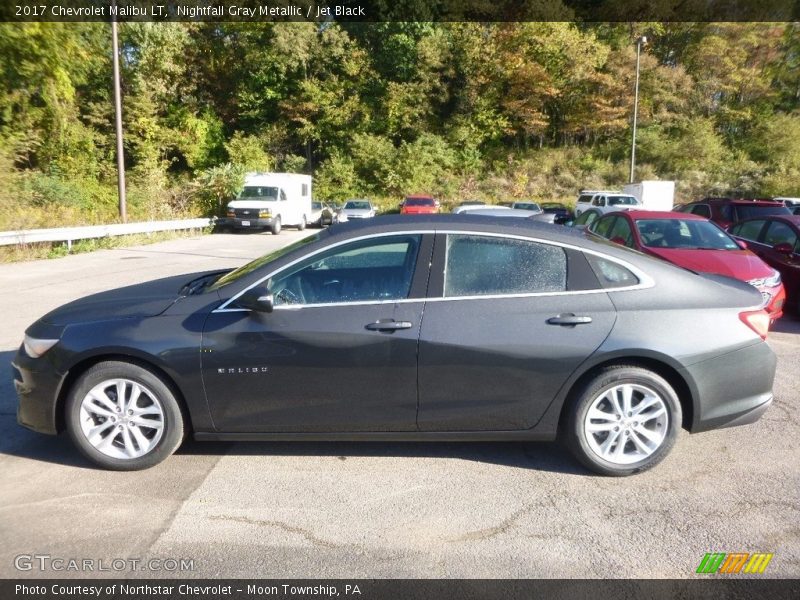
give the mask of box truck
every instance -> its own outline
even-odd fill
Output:
[[[300,230],[304,230],[312,213],[312,178],[308,175],[289,173],[250,173],[246,175],[244,187],[236,199],[227,204],[226,218],[221,225],[238,229],[268,229],[277,236],[284,226],[296,227]]]
[[[641,205],[638,209],[657,211],[671,211],[674,203],[674,195],[675,185],[674,181],[651,180],[637,183],[628,184],[623,187],[623,193],[631,195],[635,197],[640,201]]]

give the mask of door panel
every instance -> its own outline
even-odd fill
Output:
[[[212,313],[206,323],[203,341],[203,377],[212,418],[217,429],[226,432],[320,432],[353,431],[412,431],[416,429],[417,389],[417,340],[424,301],[414,302],[286,308],[277,308],[272,314],[256,314],[244,312]],[[383,320],[411,323],[411,328],[390,332],[367,329],[367,325]]]
[[[457,430],[519,430],[534,427],[569,375],[603,342],[611,330],[616,316],[613,306],[605,292],[581,295],[547,296],[522,298],[449,300],[429,302],[426,306],[420,341],[419,389],[420,403],[418,422],[420,430],[436,431]],[[591,323],[569,326],[552,325],[547,322],[552,316],[571,314],[591,317]]]

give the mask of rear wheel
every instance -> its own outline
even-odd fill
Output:
[[[139,365],[120,361],[109,361],[97,364],[84,373],[74,384],[67,397],[65,419],[69,435],[82,454],[101,467],[113,470],[139,470],[156,465],[172,454],[180,444],[184,435],[184,417],[174,394],[161,378]]]
[[[568,418],[566,433],[566,443],[578,460],[588,468],[598,473],[616,476],[630,475],[653,467],[668,454],[675,442],[682,420],[681,406],[676,393],[669,383],[659,375],[643,367],[620,365],[604,369],[577,391]]]
[[[302,231],[306,228],[307,224],[306,216],[304,214],[301,219],[300,223],[298,226],[298,231]]]
[[[270,229],[272,234],[276,235],[280,234],[281,230],[281,221],[280,217],[276,217],[273,222]]]

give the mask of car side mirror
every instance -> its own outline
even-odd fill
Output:
[[[737,239],[736,242],[738,246],[742,249],[748,249],[748,245],[746,241]]]
[[[785,242],[780,243],[773,246],[773,250],[780,254],[787,255],[787,256],[793,254],[794,249],[792,244]]]
[[[255,312],[271,313],[274,308],[274,300],[273,296],[266,288],[260,287],[256,287],[247,291],[237,299],[237,305]]]

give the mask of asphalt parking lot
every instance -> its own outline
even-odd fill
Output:
[[[18,426],[9,364],[27,326],[50,309],[85,294],[170,275],[236,265],[306,235],[286,229],[282,234],[212,235],[41,261],[0,265],[0,369],[0,469],[3,475],[0,502],[0,577],[118,576],[419,578],[460,577],[513,578],[548,577],[692,577],[705,552],[774,552],[766,574],[773,577],[800,577],[800,424],[798,404],[800,393],[800,321],[791,316],[779,321],[769,340],[779,359],[774,405],[757,424],[691,436],[683,432],[669,458],[653,470],[631,478],[613,479],[590,475],[557,444],[466,443],[428,444],[372,443],[189,443],[165,463],[144,472],[116,473],[97,470],[81,457],[66,438],[37,435]],[[193,572],[99,572],[18,571],[14,560],[19,554],[109,561],[119,558],[181,558],[194,560]]]

